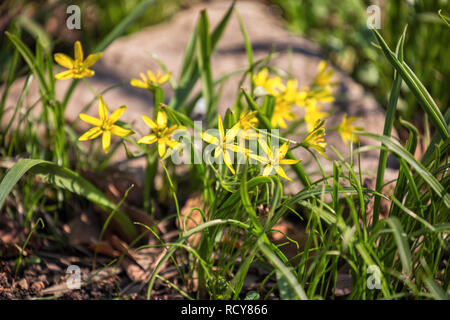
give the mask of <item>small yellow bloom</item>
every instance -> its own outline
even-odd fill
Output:
[[[167,127],[167,114],[163,111],[159,111],[156,118],[156,123],[144,114],[142,118],[146,124],[150,127],[152,133],[148,135],[141,138],[137,143],[152,144],[156,142],[158,143],[158,152],[161,158],[166,154],[166,146],[173,149],[180,143],[170,138],[176,129],[183,129],[184,127],[176,125],[170,126],[172,127]]]
[[[300,162],[300,160],[284,159],[285,156],[289,149],[289,142],[284,143],[280,148],[269,147],[266,142],[264,137],[257,140],[259,144],[264,151],[266,155],[266,157],[259,156],[251,154],[250,153],[250,157],[254,158],[261,162],[265,167],[262,175],[265,176],[271,175],[274,170],[279,176],[280,176],[288,180],[292,181],[285,173],[280,164],[292,165]]]
[[[278,76],[273,77],[269,78],[269,73],[266,67],[257,74],[253,76],[253,81],[254,85],[258,87],[262,87],[266,93],[275,96],[279,95],[281,92],[285,90],[285,86],[284,86],[280,77]]]
[[[169,80],[171,76],[171,73],[170,73],[163,75],[159,69],[156,74],[156,76],[152,71],[148,70],[147,72],[147,76],[142,73],[140,73],[140,75],[141,79],[132,79],[130,82],[131,85],[137,87],[146,89],[150,89],[150,90],[163,84]]]
[[[236,124],[230,129],[233,130],[238,130],[240,131],[236,134],[240,137],[246,139],[251,139],[256,137],[257,136],[256,132],[253,128],[257,126],[258,122],[258,120],[256,116],[257,112],[258,111],[251,111],[253,112],[245,113],[241,113],[240,118]]]
[[[216,146],[214,153],[214,157],[216,158],[222,155],[224,162],[231,172],[235,175],[235,171],[232,165],[232,161],[230,155],[229,150],[236,152],[240,152],[248,155],[248,149],[238,146],[234,143],[235,139],[238,134],[240,130],[236,125],[225,133],[222,121],[220,115],[218,115],[218,124],[219,138],[216,137],[205,132],[202,132],[202,139],[208,143]]]
[[[321,106],[318,105],[315,100],[309,100],[305,108],[305,117],[304,117],[307,127],[308,132],[312,132],[314,129],[317,122],[318,121],[322,120],[329,116],[329,113],[321,111]]]
[[[289,121],[297,119],[297,115],[291,111],[291,105],[279,100],[280,101],[276,101],[276,102],[273,114],[271,120],[271,125],[274,127],[278,127],[285,128],[287,127],[286,120],[290,120]]]
[[[303,90],[299,91],[298,88],[298,83],[296,79],[291,79],[287,81],[285,89],[281,94],[280,97],[285,103],[289,105],[293,105],[304,106],[305,102],[305,100],[308,96],[308,87]]]
[[[324,126],[325,122],[324,120],[318,120],[315,125],[314,129],[303,139],[302,144],[304,147],[311,148],[315,150],[324,157],[328,159],[330,159],[324,154],[326,145],[324,138],[325,136],[325,130]]]
[[[351,117],[347,119],[347,114],[344,114],[341,122],[337,128],[337,130],[340,134],[342,139],[343,139],[344,143],[349,144],[350,141],[357,142],[358,138],[357,137],[353,132],[359,130],[363,130],[363,128],[361,127],[350,125],[354,122],[360,119],[359,117]]]
[[[102,144],[104,152],[108,153],[110,145],[111,138],[111,134],[121,137],[124,137],[134,133],[132,130],[124,129],[114,124],[121,116],[126,109],[125,105],[120,107],[115,111],[108,117],[107,112],[107,107],[102,97],[100,95],[99,101],[99,105],[98,110],[99,114],[99,118],[96,118],[83,113],[78,116],[84,121],[95,126],[82,135],[79,139],[79,141],[84,141],[94,139],[102,134]]]
[[[90,54],[85,60],[81,44],[79,41],[76,41],[74,45],[74,59],[62,53],[58,53],[54,55],[54,58],[57,63],[62,66],[69,69],[63,72],[56,74],[55,78],[59,80],[74,78],[92,77],[96,73],[88,68],[94,65],[101,57],[103,53]]]

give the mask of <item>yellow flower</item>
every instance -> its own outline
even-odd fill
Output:
[[[170,138],[176,129],[181,129],[185,127],[174,125],[169,128],[167,126],[167,114],[163,111],[159,111],[156,118],[156,123],[144,114],[142,118],[152,131],[152,133],[148,135],[141,138],[137,143],[152,144],[156,142],[158,143],[158,152],[160,157],[164,156],[166,152],[166,146],[173,149],[180,143]]]
[[[295,120],[297,117],[297,115],[291,111],[291,105],[290,105],[280,100],[276,102],[273,114],[271,120],[271,124],[273,127],[277,127],[286,128],[287,126],[285,120]]]
[[[269,78],[269,73],[266,67],[257,74],[253,76],[253,81],[255,86],[260,87],[262,87],[266,93],[271,95],[276,96],[286,89],[282,82],[280,77],[277,76]]]
[[[305,100],[308,96],[308,90],[306,87],[304,90],[300,91],[298,89],[298,83],[296,79],[291,79],[287,81],[285,89],[281,94],[280,97],[285,103],[289,105],[293,105],[304,106],[305,102]]]
[[[330,85],[330,81],[332,76],[334,72],[332,69],[326,70],[328,64],[324,61],[320,61],[319,65],[318,66],[318,73],[313,82],[313,86],[325,87]]]
[[[324,129],[325,120],[318,120],[315,125],[314,129],[303,139],[302,144],[304,147],[311,148],[315,150],[324,157],[328,159],[330,159],[324,154],[326,145],[324,138],[325,136],[325,127]]]
[[[313,90],[309,94],[309,98],[312,99],[323,102],[333,102],[334,98],[332,95],[332,87],[333,83],[330,82],[332,76],[334,72],[332,69],[326,70],[328,64],[324,61],[320,61],[318,68],[318,73],[316,77],[313,82]]]
[[[235,175],[235,171],[232,165],[232,161],[229,153],[229,149],[235,152],[240,152],[248,155],[248,150],[242,147],[240,147],[234,144],[235,139],[240,129],[236,125],[225,133],[222,121],[220,115],[218,115],[218,124],[219,138],[216,137],[205,132],[202,132],[202,139],[208,143],[216,146],[214,153],[214,158],[218,158],[222,154],[224,162],[231,172]]]
[[[265,176],[271,175],[274,170],[279,176],[291,181],[293,180],[287,177],[281,165],[281,164],[285,164],[290,165],[300,162],[300,160],[284,159],[285,156],[289,149],[289,142],[284,143],[280,148],[269,148],[264,138],[261,138],[257,141],[264,151],[266,155],[266,157],[259,156],[251,154],[250,153],[250,157],[254,158],[261,162],[265,167],[262,175]]]
[[[54,58],[57,63],[62,66],[69,69],[63,72],[56,74],[55,78],[59,80],[74,78],[92,77],[96,73],[88,68],[93,65],[102,57],[102,53],[91,54],[84,60],[83,50],[80,42],[76,41],[74,45],[74,59],[62,53],[58,53],[54,55]]]
[[[323,119],[329,116],[329,113],[321,111],[321,107],[317,104],[315,100],[309,100],[305,108],[306,113],[304,118],[306,123],[308,132],[309,132],[313,131],[317,122],[318,121]]]
[[[257,112],[258,111],[251,111],[253,112],[246,113],[242,112],[238,121],[231,129],[232,130],[238,130],[240,131],[236,134],[240,137],[246,139],[251,139],[256,137],[256,132],[253,128],[257,126],[258,122],[258,120],[256,116]]]
[[[114,124],[121,116],[126,109],[125,105],[120,107],[115,111],[108,117],[107,112],[107,107],[102,97],[100,95],[99,102],[98,112],[99,114],[99,118],[96,118],[83,113],[78,116],[84,121],[95,126],[82,135],[79,139],[79,141],[84,141],[93,139],[97,137],[102,134],[102,144],[104,152],[108,153],[110,145],[111,138],[111,134],[121,137],[124,137],[134,133],[132,130],[124,129]]]
[[[162,76],[161,70],[157,70],[156,76],[152,71],[148,70],[147,72],[147,76],[146,76],[142,73],[140,73],[141,80],[139,79],[132,79],[130,82],[131,85],[137,87],[147,89],[151,89],[155,87],[157,87],[163,84],[169,80],[171,76],[171,73],[166,74]]]
[[[356,142],[358,140],[357,136],[353,134],[354,131],[359,130],[363,130],[363,128],[362,127],[352,126],[351,124],[356,121],[360,119],[359,117],[351,117],[347,119],[347,114],[344,114],[341,123],[338,125],[337,130],[340,134],[342,139],[343,139],[344,143],[349,144],[350,141]]]

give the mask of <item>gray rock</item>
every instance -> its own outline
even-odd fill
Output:
[[[140,72],[150,69],[155,70],[160,68],[148,53],[156,54],[168,67],[173,73],[174,78],[178,80],[178,71],[181,66],[184,50],[197,21],[201,9],[207,9],[212,28],[216,25],[228,8],[230,1],[215,1],[197,5],[180,12],[168,21],[159,25],[146,28],[135,34],[118,39],[105,51],[103,57],[93,68],[97,74],[88,80],[94,89],[99,92],[111,86],[124,83],[122,87],[104,93],[104,98],[111,110],[125,104],[129,107],[121,119],[132,124],[139,135],[148,133],[148,129],[142,120],[141,114],[152,114],[152,98],[149,92],[129,86],[129,79],[138,77]],[[272,60],[272,65],[285,70],[292,68],[293,74],[298,80],[300,86],[307,86],[315,76],[319,61],[324,58],[318,46],[311,41],[292,34],[284,29],[280,22],[267,6],[253,1],[238,1],[237,7],[242,17],[254,50],[255,60],[265,57],[274,46],[278,56]],[[336,109],[326,125],[338,124],[343,114],[361,117],[359,124],[367,131],[378,133],[382,132],[385,116],[383,111],[371,95],[364,91],[362,87],[341,71],[336,70],[334,80],[339,83],[336,89],[337,100],[332,107]],[[212,66],[214,78],[247,66],[247,61],[244,44],[237,17],[234,14],[212,58]],[[68,122],[76,119],[81,110],[94,96],[82,82],[75,91],[69,103],[66,116]],[[224,86],[219,105],[219,112],[223,115],[226,108],[233,106],[241,74],[230,79]],[[114,156],[114,161],[123,169],[142,172],[143,160],[123,161],[125,157],[124,152],[120,151]],[[379,150],[362,153],[362,166],[365,173],[376,170]],[[328,132],[326,142],[334,146],[344,155],[348,155],[348,147],[344,145],[336,132]],[[17,100],[23,84],[23,80],[15,82],[8,100],[8,105],[14,105]],[[59,98],[63,95],[72,81],[57,81],[57,91]],[[298,148],[296,152],[303,160],[309,170],[315,170],[314,164],[308,164],[309,155]],[[34,102],[38,97],[35,85],[27,96],[27,102]],[[297,192],[302,187],[298,184],[293,184],[288,188],[288,192]],[[332,168],[332,162],[323,159],[322,163],[327,171]],[[374,142],[361,138],[361,145]],[[326,152],[331,158],[336,158],[330,149]],[[290,137],[299,141],[303,137],[294,135]],[[91,112],[96,115],[96,101]],[[167,90],[167,100],[173,92]],[[195,90],[201,90],[198,83]],[[287,54],[290,48],[292,55]]]

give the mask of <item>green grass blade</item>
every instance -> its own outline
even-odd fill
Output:
[[[391,138],[371,133],[363,132],[359,132],[357,133],[371,138],[383,143],[387,148],[397,156],[405,160],[414,169],[443,200],[448,209],[450,206],[450,197],[444,188],[439,182],[421,163],[417,162],[411,154],[400,145],[392,140]]]
[[[390,137],[395,119],[395,115],[397,104],[398,99],[400,92],[402,81],[400,76],[397,71],[395,74],[393,86],[391,91],[387,108],[386,113],[386,117],[383,131],[383,135]],[[376,182],[376,186],[375,190],[378,192],[381,192],[384,180],[384,175],[387,162],[388,154],[387,149],[381,149],[379,159]],[[400,38],[397,47],[397,56],[400,62],[403,62],[403,48],[406,30],[406,27],[403,33]],[[374,204],[374,216],[373,220],[375,224],[378,221],[381,204],[381,197],[375,197]]]
[[[200,73],[200,77],[202,84],[202,94],[205,101],[206,109],[206,120],[209,125],[215,118],[213,107],[214,91],[211,66],[211,40],[209,30],[209,20],[207,14],[205,10],[202,10],[200,20],[197,27],[197,42],[198,68]]]
[[[411,253],[407,238],[399,219],[395,217],[392,217],[385,220],[389,225],[394,236],[397,246],[399,254],[403,269],[407,274],[411,274],[412,268]]]
[[[116,205],[107,198],[103,193],[77,173],[66,168],[60,167],[49,161],[33,159],[23,159],[18,162],[10,169],[0,183],[0,208],[2,207],[7,196],[14,186],[21,178],[27,172],[37,175],[54,186],[68,191],[83,197],[103,208],[114,210]],[[118,210],[114,217],[128,237],[132,239],[138,236],[137,230],[130,220],[127,215]]]
[[[48,88],[43,74],[43,70],[39,69],[35,58],[29,48],[15,35],[8,32],[4,32],[20,53],[27,64],[37,79],[42,92],[48,95]]]

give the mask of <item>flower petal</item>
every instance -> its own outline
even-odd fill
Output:
[[[273,170],[272,166],[269,163],[264,169],[263,174],[261,175],[266,176],[272,175],[271,174],[271,173]]]
[[[165,155],[166,150],[166,146],[164,142],[162,142],[158,141],[158,152],[161,158],[162,157]]]
[[[279,156],[280,159],[285,157],[286,154],[289,149],[289,142],[286,142],[280,147],[278,152]]]
[[[100,119],[90,116],[86,114],[80,113],[82,114],[79,114],[80,119],[88,123],[101,128],[102,122]]]
[[[76,41],[74,45],[74,56],[75,60],[83,61],[84,59],[83,51],[82,46],[80,42],[81,41]]]
[[[224,129],[222,121],[220,116],[218,113],[218,125],[219,135],[220,135],[219,139],[222,143],[225,134],[224,133]]]
[[[88,77],[92,77],[96,74],[95,73],[94,71],[89,69],[85,69],[81,74],[79,74],[78,78]]]
[[[99,105],[98,109],[99,115],[101,121],[106,121],[107,117],[107,107],[104,101],[102,96],[100,96],[99,99]]]
[[[287,176],[281,166],[278,166],[277,170],[276,168],[277,174],[286,179],[290,181],[291,181],[293,180],[288,177]]]
[[[166,74],[160,78],[158,82],[160,83],[158,84],[163,84],[169,80],[171,76],[171,73],[167,73],[169,74]]]
[[[155,134],[152,134],[145,136],[141,138],[138,142],[138,143],[151,144],[155,143],[157,140],[156,136]]]
[[[234,176],[235,172],[235,171],[232,165],[232,160],[231,162],[230,153],[229,155],[228,151],[224,150],[223,154],[224,156],[224,162],[226,165],[230,170],[233,174]]]
[[[147,89],[149,86],[147,85],[149,84],[138,79],[132,79],[130,82],[131,85],[135,87]]]
[[[157,115],[156,124],[157,122],[158,128],[165,128],[167,125],[167,116],[165,112],[163,111],[159,111]]]
[[[121,137],[125,137],[134,133],[132,130],[122,128],[116,125],[113,125],[111,128],[111,134]]]
[[[80,136],[78,140],[80,141],[84,141],[94,139],[99,136],[102,132],[102,130],[98,127],[94,127],[89,130],[81,136]]]
[[[302,160],[288,159],[283,159],[278,162],[281,164],[291,165],[299,163]]]
[[[74,65],[74,60],[70,57],[62,53],[58,53],[54,55],[54,58],[57,63],[62,66],[69,69],[72,69]]]
[[[111,141],[111,132],[109,131],[104,131],[103,134],[102,139],[102,143],[103,149],[106,155],[109,151],[109,149]]]
[[[61,72],[55,75],[55,78],[59,80],[69,79],[74,77],[74,75],[72,71],[73,70],[67,70],[63,72]]]
[[[153,130],[151,131],[157,131],[158,127],[156,123],[148,117],[146,115],[142,115],[142,118],[147,125]]]
[[[147,73],[148,78],[150,81],[151,82],[155,84],[157,83],[157,80],[155,76],[151,70],[148,70]]]
[[[99,53],[90,54],[84,61],[84,65],[87,69],[88,68],[93,65],[102,57],[103,53],[101,52]]]
[[[202,132],[201,135],[202,139],[206,142],[210,144],[218,145],[219,143],[219,139],[218,141],[217,137],[216,137],[205,132]]]
[[[115,123],[122,115],[126,109],[126,105],[123,105],[113,112],[108,119],[111,124]]]

